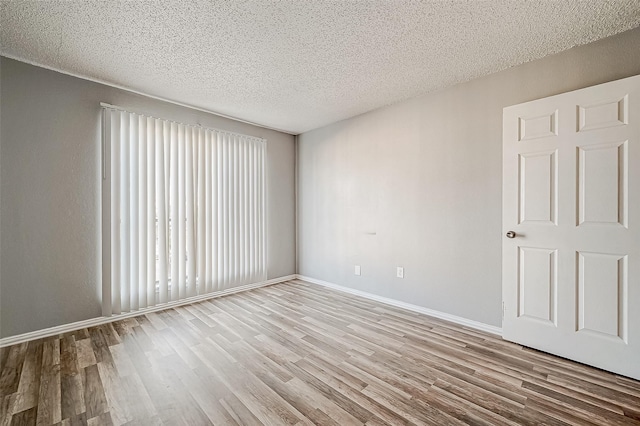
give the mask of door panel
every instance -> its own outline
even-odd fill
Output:
[[[552,249],[519,247],[519,254],[518,265],[519,269],[518,286],[518,316],[548,323],[555,326],[557,281],[556,267],[557,261],[557,251]]]
[[[524,117],[519,117],[519,136],[518,140],[521,141],[529,140],[543,137],[556,136],[557,134],[557,110],[552,112],[534,116]]]
[[[503,118],[503,232],[514,231],[516,237],[503,239],[503,297],[504,303],[503,338],[640,380],[640,75],[630,78],[505,108]]]
[[[628,110],[628,95],[618,100],[606,101],[598,104],[585,106],[579,105],[578,127],[578,131],[582,132],[590,130],[623,125],[627,124]]]
[[[589,224],[608,224],[626,226],[627,192],[626,194],[627,180],[626,168],[627,164],[627,141],[621,142],[582,146],[578,147],[578,225]]]
[[[578,324],[577,331],[595,333],[621,339],[626,342],[627,319],[626,315],[627,305],[627,273],[626,269],[627,255],[580,252],[578,256],[578,283],[577,287],[578,307]]]
[[[556,150],[539,152],[519,154],[519,177],[520,183],[519,200],[519,223],[530,222],[540,222],[555,225],[557,208],[556,159],[557,154]]]

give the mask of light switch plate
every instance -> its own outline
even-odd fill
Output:
[[[355,274],[356,276],[360,276],[361,274],[361,266],[359,265],[355,265]]]
[[[396,272],[396,276],[399,278],[404,278],[404,268],[402,267],[397,267]]]

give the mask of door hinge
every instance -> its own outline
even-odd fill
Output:
[[[502,321],[504,321],[504,320],[506,309],[504,301],[502,303]]]

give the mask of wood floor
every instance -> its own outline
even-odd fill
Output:
[[[640,424],[640,382],[635,381],[508,343],[497,337],[418,314],[298,281],[293,281],[5,348],[0,351],[0,425],[54,424],[65,425],[150,425],[263,424],[280,425],[313,424],[329,425],[480,424],[562,424],[607,425]]]

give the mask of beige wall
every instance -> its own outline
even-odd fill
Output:
[[[268,188],[268,275],[270,279],[295,273],[294,136],[257,127],[138,95],[125,91],[54,72],[1,57],[0,103],[0,336],[4,337],[62,324],[101,316],[99,259],[100,255],[100,101],[147,112],[156,116],[267,138]]]
[[[463,84],[375,111],[300,135],[297,154],[298,180],[298,272],[304,275],[496,326],[501,325],[501,267],[502,109],[507,106],[634,75],[640,74],[640,27],[625,33]],[[405,267],[405,279],[395,278],[395,266]],[[354,276],[355,264],[362,266],[362,277]]]

